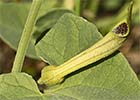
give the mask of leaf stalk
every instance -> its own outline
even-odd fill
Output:
[[[14,63],[12,68],[12,72],[21,72],[25,56],[27,50],[31,37],[33,28],[38,14],[42,1],[43,0],[33,0],[28,16],[23,30],[21,38],[19,44],[17,51],[17,53],[15,57]]]

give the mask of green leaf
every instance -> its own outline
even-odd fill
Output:
[[[67,60],[71,58],[80,52],[91,46],[94,42],[97,42],[100,38],[101,40],[101,36],[97,30],[95,26],[95,25],[92,24],[87,22],[88,21],[81,19],[83,18],[75,17],[74,15],[70,14],[65,14],[65,15],[61,17],[61,18],[57,23],[45,36],[36,46],[36,48],[38,55],[46,61],[50,61],[48,62],[54,65],[59,65],[66,61]],[[46,51],[47,49],[47,53]]]
[[[30,98],[28,97],[32,98],[31,97],[41,96],[41,93],[39,91],[35,82],[32,78],[32,77],[24,73],[12,73],[8,74],[4,74],[0,75],[0,99],[3,100],[7,100],[9,99],[14,100],[27,97]]]
[[[81,69],[67,76],[66,80],[60,85],[55,86],[50,88],[45,91],[45,95],[44,96],[49,100],[82,100],[139,100],[140,96],[140,85],[139,81],[127,61],[123,56],[123,55],[119,53],[115,53],[115,54],[90,65],[83,69]],[[75,55],[86,49],[101,39],[102,37],[94,25],[88,22],[84,19],[80,17],[70,14],[64,14],[58,21],[54,26],[39,42],[36,46],[36,49],[39,56],[46,61],[47,61],[51,64],[55,65],[59,65],[63,63]]]
[[[28,12],[29,8],[29,4],[24,4],[8,3],[9,4],[5,3],[0,3],[0,38],[5,42],[11,47],[16,50],[18,46],[18,45],[21,35],[26,19]],[[34,47],[34,44],[32,40],[29,45],[28,51],[27,52],[27,56],[34,58],[37,58]]]

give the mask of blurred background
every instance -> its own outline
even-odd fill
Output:
[[[12,38],[8,39],[6,38],[8,37],[3,34],[6,33],[11,34],[9,33],[13,31],[8,31],[9,29],[12,30],[12,24],[8,26],[7,24],[9,24],[11,20],[12,22],[16,24],[17,23],[14,21],[18,21],[16,14],[10,7],[18,7],[16,10],[20,7],[25,9],[21,10],[19,15],[17,16],[20,17],[27,16],[29,9],[32,0],[0,0],[0,73],[7,73],[11,71],[11,69],[14,59],[16,52],[17,47],[14,46],[14,42],[12,43],[9,41],[14,41],[18,38],[15,36]],[[113,25],[119,21],[124,17],[126,16],[125,9],[127,9],[128,5],[129,4],[131,0],[81,0],[81,12],[80,16],[84,17],[84,18],[93,23],[96,24],[96,25],[100,32],[104,35],[109,31],[112,26]],[[140,1],[138,0],[133,0],[134,2],[133,10],[132,23],[132,28],[131,33],[127,40],[120,49],[120,50],[125,56],[137,75],[139,75],[140,73]],[[75,10],[76,0],[45,0],[43,1],[47,4],[46,6],[44,2],[44,7],[43,4],[40,10],[41,14],[39,15],[41,16],[45,15],[45,13],[55,8],[55,9],[60,8],[65,8],[71,10]],[[31,56],[27,56],[24,63],[23,71],[28,73],[32,75],[37,80],[40,76],[40,72],[42,68],[46,65],[44,62],[37,58]],[[4,19],[5,15],[7,15],[9,19],[9,23]],[[18,31],[19,24],[18,23],[18,27],[14,26]],[[21,30],[23,29],[23,25],[21,25]],[[18,34],[21,34],[22,31],[19,31]],[[8,15],[7,12],[11,14]],[[25,21],[24,19],[23,24]]]

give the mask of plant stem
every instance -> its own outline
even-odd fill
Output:
[[[38,12],[42,2],[42,0],[33,0],[30,10],[30,11],[27,18],[22,34],[21,39],[19,43],[19,44],[16,56],[15,57],[14,63],[13,65],[12,72],[21,72],[25,56],[29,43],[30,39],[31,39],[32,31],[33,28],[35,23],[36,18],[38,14]]]
[[[81,0],[75,0],[75,9],[76,15],[80,16],[81,12]]]

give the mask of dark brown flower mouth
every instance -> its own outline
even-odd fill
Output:
[[[128,29],[128,25],[125,23],[123,23],[121,24],[112,31],[117,34],[122,34],[123,36],[126,32],[127,34]]]

